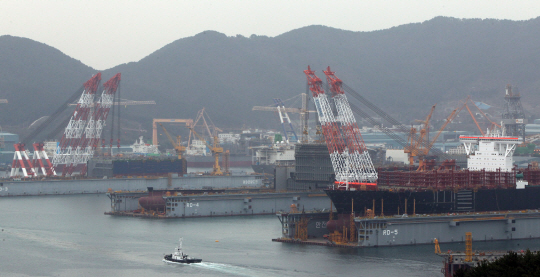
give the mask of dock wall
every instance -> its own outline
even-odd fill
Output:
[[[139,198],[149,195],[145,192],[113,192],[107,194],[111,200],[111,211],[105,214],[126,216],[145,217],[169,218],[213,217],[224,216],[255,215],[276,214],[276,212],[287,212],[291,210],[319,211],[324,210],[328,211],[330,208],[330,200],[324,193],[316,192],[281,192],[277,193],[273,192],[264,193],[260,192],[242,193],[225,193],[167,196],[163,196],[166,208],[164,213],[157,213],[152,211],[140,212]],[[327,212],[324,218],[328,218]],[[323,223],[319,223],[320,229]]]
[[[540,212],[534,212],[495,214],[486,214],[413,217],[405,218],[393,218],[355,219],[358,235],[358,246],[370,247],[379,246],[410,245],[419,244],[431,244],[436,237],[440,243],[465,242],[465,232],[472,232],[473,240],[480,241],[540,238]]]
[[[179,188],[184,189],[237,188],[241,187],[256,188],[262,187],[262,177],[253,175],[239,175],[237,176],[197,176],[183,177],[161,178],[133,178],[111,179],[92,179],[70,180],[43,180],[21,181],[0,181],[0,197],[7,196],[46,195],[78,194],[105,193],[110,189],[114,191],[146,191],[148,186],[157,189],[164,189]]]
[[[166,217],[194,217],[217,216],[240,215],[273,214],[279,211],[290,211],[292,205],[298,210],[313,210],[330,209],[330,202],[328,197],[323,193],[300,193],[261,193],[239,194],[224,194],[210,195],[188,196],[176,196],[166,197]]]

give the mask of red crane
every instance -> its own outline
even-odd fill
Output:
[[[341,132],[332,112],[330,105],[322,87],[322,80],[316,76],[314,70],[313,72],[308,65],[308,69],[304,71],[307,78],[309,89],[312,93],[315,105],[321,125],[326,144],[329,151],[332,164],[334,169],[336,181],[339,187],[343,181],[348,189],[348,177],[346,173],[346,159],[343,152],[346,146],[341,134]]]
[[[78,161],[75,158],[77,154],[81,152],[80,146],[83,133],[85,129],[91,113],[91,109],[94,104],[94,98],[100,82],[101,82],[101,73],[98,73],[84,83],[84,90],[80,98],[63,135],[57,150],[53,158],[53,165],[56,167],[62,167],[62,176],[73,172],[74,168]]]
[[[348,159],[346,171],[349,177],[348,183],[355,185],[375,185],[377,178],[377,173],[374,167],[366,147],[360,131],[342,86],[343,82],[331,70],[328,65],[327,70],[323,71],[326,76],[329,87],[333,97],[337,112],[337,121],[341,124],[341,128],[347,147],[347,157]]]

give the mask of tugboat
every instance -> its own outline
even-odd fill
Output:
[[[179,238],[179,245],[176,249],[175,247],[175,251],[173,254],[169,254],[164,256],[163,262],[177,264],[182,264],[201,263],[203,259],[191,258],[188,255],[183,253],[182,248],[182,244],[183,238]]]

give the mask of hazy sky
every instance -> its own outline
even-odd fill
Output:
[[[28,1],[24,0],[10,1],[0,0],[0,35],[9,35],[29,38],[46,44],[56,48],[68,55],[98,70],[107,69],[116,65],[139,60],[167,44],[181,38],[189,37],[206,30],[213,30],[232,36],[239,34],[247,37],[251,34],[273,36],[298,28],[316,24],[354,31],[369,31],[387,28],[413,22],[422,22],[439,15],[460,18],[492,18],[518,20],[524,20],[540,16],[540,1],[464,0],[411,0],[407,1],[373,0],[320,1],[316,0],[273,0],[269,1],[257,0],[172,1],[98,0],[86,1],[82,0],[66,1]]]

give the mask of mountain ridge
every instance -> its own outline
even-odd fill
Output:
[[[539,107],[540,78],[534,74],[540,64],[538,49],[540,42],[540,17],[524,21],[485,19],[460,19],[445,17],[436,17],[420,23],[412,23],[376,31],[356,32],[319,25],[301,27],[273,37],[263,36],[227,36],[215,31],[207,31],[166,44],[137,62],[124,63],[103,71],[103,83],[118,72],[122,72],[121,97],[133,100],[155,100],[158,105],[130,106],[121,111],[127,125],[139,123],[149,130],[152,118],[193,118],[203,106],[219,127],[277,127],[277,116],[269,113],[251,111],[251,106],[272,104],[272,98],[288,99],[307,90],[304,71],[309,64],[324,81],[323,69],[330,66],[345,83],[407,125],[414,119],[424,118],[433,103],[440,103],[439,118],[445,118],[449,110],[468,95],[498,107],[503,105],[504,88],[508,83],[519,87],[522,92],[525,107],[531,114]],[[0,125],[24,126],[42,116],[52,113],[66,97],[97,71],[45,44],[0,36],[0,98],[7,98],[11,103],[0,108]],[[36,107],[41,105],[45,108],[22,111],[21,107]]]

